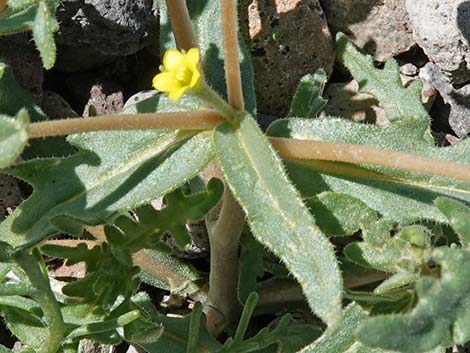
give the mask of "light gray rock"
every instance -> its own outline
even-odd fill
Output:
[[[457,90],[450,84],[437,65],[429,63],[420,70],[420,77],[426,81],[432,84],[434,88],[438,91],[447,107],[437,107],[438,111],[437,117],[441,120],[447,118],[448,114],[448,123],[452,129],[459,138],[465,138],[470,132],[470,83]],[[446,121],[437,121],[441,125],[445,125]]]
[[[56,37],[59,48],[57,66],[60,70],[70,72],[90,69],[110,62],[117,57],[130,55],[135,53],[144,47],[158,41],[158,18],[154,0],[63,0],[57,12],[57,16],[60,24],[60,29]]]
[[[283,116],[288,112],[292,98],[301,78],[306,74],[315,72],[318,68],[322,68],[330,75],[334,62],[334,51],[332,37],[327,24],[325,16],[318,0],[276,0],[272,1],[260,0],[244,0],[242,4],[243,11],[240,11],[242,25],[241,31],[251,51],[255,75],[255,88],[257,96],[258,111],[263,114]]]
[[[468,41],[470,30],[470,3],[466,0],[406,0],[406,5],[412,24],[414,35],[418,43],[433,62],[437,64],[444,74],[449,77],[452,84],[461,84],[470,80],[470,49]]]
[[[406,51],[415,43],[410,26],[410,21],[405,8],[405,0],[320,0],[322,6],[326,14],[329,25],[333,32],[343,32],[349,36],[354,42],[358,46],[373,56],[375,60],[383,62],[396,55]]]

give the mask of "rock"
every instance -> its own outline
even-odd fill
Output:
[[[375,60],[383,62],[396,55],[406,51],[415,44],[410,26],[410,21],[405,8],[405,0],[320,0],[322,6],[326,14],[329,25],[333,32],[343,32],[349,36],[357,46],[374,56]],[[421,0],[412,0],[418,2]]]
[[[292,98],[301,78],[306,74],[315,72],[319,68],[323,68],[330,75],[334,62],[334,49],[331,34],[328,28],[324,14],[318,0],[277,0],[273,1],[257,0],[245,0],[248,10],[240,13],[242,24],[241,31],[251,51],[255,75],[255,88],[257,96],[258,112],[270,115],[283,116],[288,112]]]
[[[115,352],[115,350],[113,346],[108,345],[94,342],[94,341],[86,339],[84,339],[79,342],[78,353],[111,353]]]
[[[465,0],[428,0],[424,1],[410,0],[406,0],[406,6],[411,20],[415,38],[424,51],[433,62],[438,65],[444,74],[449,77],[452,84],[461,84],[470,80],[470,49],[468,41],[470,34],[470,3]]]
[[[400,68],[400,72],[402,75],[409,76],[413,76],[417,75],[419,71],[417,67],[411,63],[409,63],[402,65]]]
[[[121,111],[124,105],[123,88],[113,80],[105,77],[98,77],[94,74],[87,75],[75,74],[70,76],[67,81],[67,85],[79,106],[84,106],[82,116],[87,117],[97,115],[112,114]]]
[[[130,55],[135,53],[144,47],[158,41],[158,17],[154,0],[63,0],[57,12],[57,16],[60,24],[60,30],[56,37],[59,48],[59,54],[56,67],[62,71],[70,72],[90,69],[111,62],[118,57]]]
[[[78,117],[79,115],[73,110],[69,104],[63,97],[56,93],[52,91],[45,91],[43,95],[43,99],[41,105],[42,109],[49,118],[53,120],[58,119],[63,119],[73,117]]]
[[[34,101],[39,104],[41,102],[43,93],[42,86],[44,79],[43,69],[41,60],[28,34],[18,34],[13,36],[0,37],[0,60],[6,62],[10,65],[19,84],[30,93]]]
[[[17,181],[14,177],[4,174],[0,174],[0,221],[1,221],[11,214],[16,207],[21,203],[22,199],[21,189],[20,188]]]
[[[426,81],[432,84],[434,88],[438,91],[443,100],[443,103],[448,106],[438,106],[434,108],[436,119],[438,119],[437,124],[441,126],[447,125],[447,121],[442,121],[448,116],[448,123],[452,129],[459,138],[465,138],[470,132],[470,84],[456,90],[448,81],[437,65],[432,63],[429,63],[420,70],[420,77]]]

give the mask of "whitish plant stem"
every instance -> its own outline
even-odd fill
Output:
[[[271,138],[271,142],[274,147],[283,158],[311,160],[321,160],[343,162],[358,164],[366,164],[435,175],[454,178],[461,180],[470,181],[470,166],[448,161],[442,160],[401,152],[377,149],[366,146],[322,141],[310,141],[280,138]]]
[[[237,110],[244,110],[244,103],[242,87],[239,57],[238,34],[238,20],[236,2],[238,1],[230,0],[221,0],[222,6],[222,15],[223,35],[225,70],[225,75],[227,87],[228,103]]]
[[[214,226],[209,228],[209,236],[211,252],[211,256],[208,300],[206,304],[207,326],[210,331],[216,335],[221,332],[226,325],[236,319],[240,311],[240,305],[238,301],[238,279],[239,257],[239,243],[240,237],[244,224],[244,215],[240,207],[234,198],[230,190],[226,188],[222,201],[222,207],[218,218]]]
[[[178,49],[188,50],[192,48],[196,47],[193,31],[188,9],[185,0],[168,0],[166,1],[168,13]]]
[[[31,124],[29,130],[29,137],[32,138],[66,135],[84,132],[115,130],[135,130],[158,129],[173,129],[204,130],[211,129],[224,120],[218,112],[211,110],[200,110],[202,111],[184,112],[158,113],[154,113],[123,115],[112,115],[87,118],[76,118],[39,122]]]
[[[230,190],[226,188],[222,200],[222,208],[214,227],[209,227],[209,236],[211,252],[210,287],[208,301],[206,305],[207,325],[208,330],[215,335],[221,332],[227,324],[234,322],[240,314],[240,305],[238,296],[239,243],[245,220],[243,212],[240,206],[234,198]],[[227,86],[228,102],[235,110],[244,111],[244,106],[238,50],[238,21],[235,0],[221,0],[222,8],[223,37],[224,43],[225,74]]]
[[[56,353],[60,348],[61,342],[64,337],[64,323],[60,307],[51,289],[47,274],[43,273],[39,264],[34,257],[25,251],[20,251],[15,256],[15,261],[25,272],[35,290],[31,295],[31,296],[39,305],[43,311],[46,323],[48,327],[49,335],[48,340],[44,342],[37,352],[40,353]]]
[[[321,141],[300,140],[281,138],[269,138],[272,144],[282,158],[305,160],[322,160],[372,165],[447,177],[470,182],[470,166],[464,164],[416,155],[403,152],[384,150],[360,145]],[[31,124],[29,130],[29,138],[38,138],[73,134],[82,132],[122,130],[173,129],[204,130],[212,129],[225,119],[215,110],[204,110],[192,112],[160,113],[104,116],[89,118],[76,118],[41,122]]]

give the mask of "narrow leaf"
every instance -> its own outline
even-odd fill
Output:
[[[313,311],[329,325],[334,325],[341,316],[341,304],[342,282],[333,248],[315,224],[313,219],[286,175],[281,162],[251,116],[247,115],[241,120],[239,128],[235,129],[227,123],[221,125],[215,130],[214,138],[216,153],[223,172],[232,191],[246,213],[248,221],[255,237],[275,254],[280,257],[301,285]]]
[[[38,3],[37,13],[32,27],[33,37],[40,54],[43,64],[46,69],[51,69],[54,65],[56,57],[56,45],[54,39],[54,33],[58,30],[59,26],[57,21],[54,16],[55,10],[55,8],[52,9],[54,13],[51,13],[51,10],[44,0]]]

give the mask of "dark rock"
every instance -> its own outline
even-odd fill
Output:
[[[41,106],[46,115],[52,120],[57,119],[61,119],[73,117],[78,117],[79,115],[73,110],[69,104],[63,97],[56,93],[52,91],[44,91],[43,98]]]
[[[39,104],[41,102],[43,93],[42,86],[44,79],[44,74],[41,60],[28,34],[18,34],[12,36],[0,37],[0,60],[7,62],[11,66],[15,76],[19,84],[30,93],[34,101]]]
[[[288,112],[292,98],[301,78],[306,74],[315,72],[318,68],[322,68],[330,75],[334,61],[334,51],[332,38],[325,17],[318,0],[277,0],[273,1],[255,0],[245,1],[244,11],[240,13],[242,24],[241,31],[251,51],[255,75],[255,88],[257,97],[258,111],[264,114],[282,116]]]
[[[144,47],[158,41],[158,18],[154,0],[63,0],[59,8],[57,14],[61,29],[57,35],[57,42],[59,46],[59,55],[56,67],[62,71],[70,72],[90,69],[111,62],[118,57],[130,55],[135,53]]]
[[[1,221],[11,214],[16,207],[21,203],[22,199],[22,195],[21,190],[18,183],[16,179],[11,176],[3,174],[0,174],[0,221]]]

